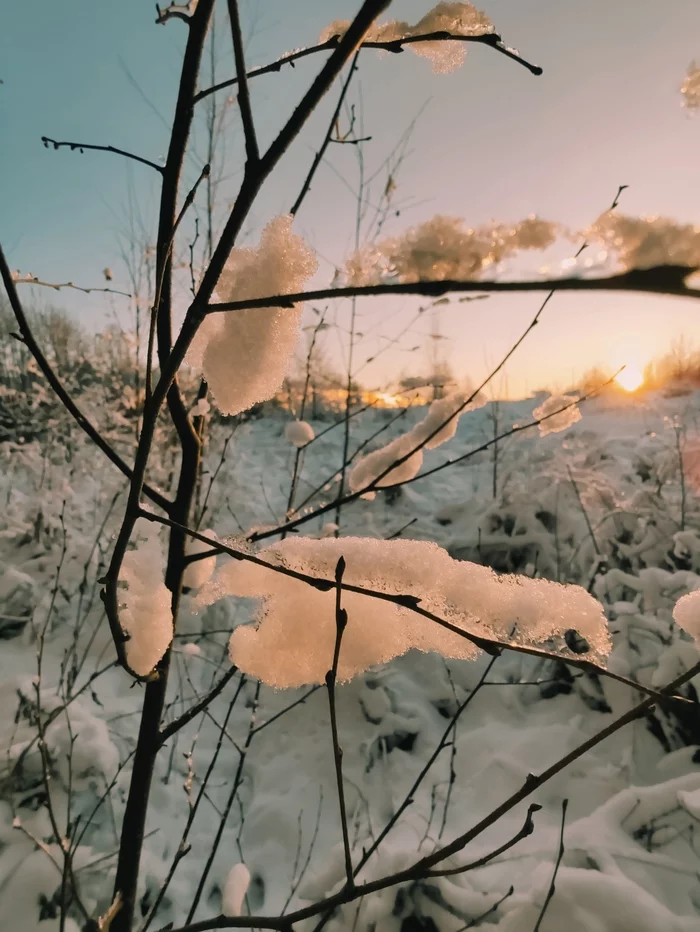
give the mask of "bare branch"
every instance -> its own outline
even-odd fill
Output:
[[[532,834],[534,827],[533,814],[543,808],[537,804],[530,804],[524,824],[513,837],[488,854],[465,865],[454,868],[439,870],[431,870],[426,873],[426,877],[442,877],[460,874],[477,869],[489,863],[506,851],[515,846],[518,842]]]
[[[239,90],[238,99],[244,131],[247,158],[250,165],[255,165],[259,160],[259,152],[252,111],[247,78],[245,68],[245,60],[238,4],[238,0],[228,0],[228,7]]]
[[[26,284],[49,288],[58,291],[62,289],[72,289],[87,294],[94,293],[109,293],[131,298],[131,294],[123,291],[107,287],[84,287],[76,285],[72,282],[56,283],[46,282],[41,280],[37,277],[30,274],[23,276],[16,272],[13,276],[15,285]]]
[[[555,891],[555,883],[558,871],[565,851],[564,844],[564,833],[566,814],[569,800],[565,798],[562,802],[562,814],[558,852],[551,881],[540,913],[535,926],[532,932],[539,932],[541,925],[550,902],[554,895]]]
[[[164,170],[162,166],[150,160],[135,154],[110,145],[105,146],[99,145],[80,143],[69,141],[59,141],[49,137],[42,136],[41,141],[46,148],[52,148],[57,151],[60,148],[68,148],[72,151],[78,151],[82,154],[85,150],[110,152],[151,167],[162,174]]]
[[[343,634],[348,622],[347,611],[341,607],[342,581],[345,568],[345,561],[342,555],[338,561],[335,573],[336,591],[335,609],[336,635],[331,669],[327,673],[325,679],[328,695],[331,729],[338,800],[343,841],[346,875],[346,885],[348,889],[354,888],[354,878],[348,830],[342,767],[343,752],[339,742],[336,711],[335,688]]]
[[[315,174],[332,139],[333,130],[337,122],[344,102],[357,67],[359,55],[359,49],[352,61],[348,75],[344,83],[335,109],[333,113],[326,133],[322,143],[314,158],[301,190],[290,211],[291,216],[296,215],[308,192]]]
[[[238,672],[237,666],[232,665],[228,671],[223,675],[212,689],[203,697],[180,716],[180,717],[161,729],[159,741],[162,746],[168,739],[209,706],[220,694],[224,689],[228,683]]]

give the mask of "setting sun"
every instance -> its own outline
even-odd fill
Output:
[[[644,377],[643,373],[639,367],[632,365],[628,365],[616,376],[615,380],[623,389],[629,392],[634,392],[644,383]]]

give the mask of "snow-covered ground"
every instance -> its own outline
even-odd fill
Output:
[[[84,904],[93,916],[108,906],[143,689],[117,668],[99,597],[99,583],[124,501],[124,480],[75,432],[72,444],[44,456],[40,444],[1,445],[0,618],[0,926],[23,932],[58,929],[62,862],[46,805],[47,788],[59,826],[69,821],[75,849],[74,868]],[[342,536],[434,540],[455,557],[489,564],[498,570],[582,584],[604,603],[614,644],[609,668],[647,685],[662,686],[698,660],[697,648],[671,621],[677,598],[700,587],[700,502],[692,486],[699,397],[654,398],[610,398],[588,403],[569,430],[541,437],[534,427],[492,446],[427,478],[320,515],[298,529],[305,536],[328,536],[337,521]],[[536,791],[535,832],[479,870],[394,887],[340,909],[325,927],[330,930],[455,930],[481,926],[506,932],[534,931],[552,878],[562,825],[562,800],[569,799],[555,890],[539,932],[693,932],[700,929],[700,719],[694,707],[667,706],[623,729]],[[483,677],[488,658],[462,662],[413,651],[338,687],[338,719],[355,864],[410,794],[413,799],[357,877],[363,881],[395,872],[467,830],[538,773],[639,701],[640,693],[623,684],[513,652],[498,659],[451,731],[451,717]],[[139,896],[144,917],[157,904],[151,928],[211,916],[234,909],[242,863],[251,875],[243,911],[272,916],[291,911],[340,889],[345,873],[326,690],[274,690],[237,675],[205,714],[194,719],[161,752],[151,798]],[[201,526],[225,538],[279,524],[285,515],[296,448],[288,438],[291,416],[279,415],[238,425],[220,466],[221,449],[231,427],[217,428],[211,438],[201,499],[220,464]],[[229,666],[227,644],[232,628],[251,619],[252,600],[226,598],[200,609],[188,592],[176,637],[168,715],[173,720]],[[531,416],[539,398],[464,413],[453,440],[425,453],[423,470],[462,456]],[[316,421],[316,440],[302,454],[295,503],[319,489],[306,508],[335,498],[343,447],[343,427]],[[365,454],[418,424],[426,409],[368,411],[352,421],[350,453],[370,437]],[[528,809],[524,801],[444,866],[476,861],[518,832]],[[52,778],[45,786],[35,727],[37,695],[46,721],[69,682],[76,699],[48,725],[45,738]],[[442,749],[418,792],[411,786],[445,735]],[[45,631],[40,672],[37,668],[37,634]],[[178,868],[159,899],[174,858]],[[213,755],[216,766],[200,794]]]

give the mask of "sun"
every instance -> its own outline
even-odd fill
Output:
[[[639,367],[634,365],[628,365],[614,378],[618,385],[628,392],[633,392],[642,386],[644,379],[643,373]]]

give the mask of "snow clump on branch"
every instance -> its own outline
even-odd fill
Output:
[[[700,226],[688,224],[679,224],[675,221],[664,217],[632,217],[606,211],[583,235],[589,242],[598,241],[604,248],[615,252],[620,266],[626,271],[637,268],[644,269],[665,264],[672,264],[700,268]]]
[[[189,588],[199,588],[209,581],[215,570],[216,564],[216,553],[212,555],[192,562],[187,565],[184,572],[182,582],[183,586]],[[189,538],[186,545],[186,556],[193,556],[213,550],[211,545],[195,538]],[[214,541],[219,539],[214,531],[208,529],[200,533]]]
[[[357,491],[371,484],[375,484],[379,487],[392,485],[410,480],[418,474],[423,462],[423,448],[417,449],[422,443],[426,449],[434,449],[455,436],[460,414],[483,406],[487,399],[481,394],[477,395],[470,401],[471,393],[458,391],[432,403],[426,416],[409,431],[383,447],[362,458],[350,472],[349,481],[352,490]],[[380,479],[383,473],[408,454],[412,454],[403,462],[398,464]]]
[[[538,643],[560,636],[573,626],[587,639],[593,656],[604,657],[610,650],[610,639],[603,608],[584,588],[521,576],[498,576],[490,568],[453,559],[435,543],[415,540],[382,540],[359,538],[289,539],[263,549],[258,555],[270,565],[332,581],[340,556],[347,562],[342,584],[372,589],[390,596],[406,596],[420,601],[420,606],[464,631],[483,638]],[[243,672],[279,689],[323,682],[332,660],[336,634],[334,586],[323,592],[303,581],[248,561],[234,560],[224,565],[197,598],[199,608],[231,595],[263,600],[254,623],[234,629],[229,646],[231,659]],[[479,653],[472,641],[403,605],[355,592],[343,591],[342,605],[349,615],[340,653],[338,680],[346,681],[374,666],[414,649],[437,652],[450,659],[473,659]]]
[[[244,863],[237,863],[232,868],[227,877],[222,894],[222,915],[229,917],[237,917],[241,915],[244,901],[250,882],[250,872]]]
[[[494,33],[494,26],[488,17],[468,2],[440,2],[413,26],[404,21],[395,20],[373,25],[365,35],[363,42],[391,43],[410,38],[442,32],[457,36],[475,36]],[[466,57],[466,44],[458,41],[442,41],[408,42],[406,47],[416,54],[431,59],[434,73],[446,73],[454,71],[463,64]],[[336,36],[342,37],[350,26],[350,21],[337,19],[321,32],[320,40],[323,44]]]
[[[700,68],[696,66],[695,62],[692,62],[688,69],[686,76],[682,84],[680,89],[683,99],[683,106],[690,110],[700,110]]]
[[[542,421],[538,424],[540,436],[544,436],[565,430],[581,419],[581,413],[576,404],[578,397],[571,395],[552,395],[533,411],[533,418]]]
[[[188,363],[203,371],[218,407],[225,414],[233,415],[272,397],[281,386],[298,338],[303,306],[296,305],[290,308],[266,307],[224,312],[207,316],[194,339],[188,355]],[[221,301],[240,301],[264,296],[299,292],[317,269],[316,255],[302,239],[291,232],[292,216],[286,215],[273,219],[263,230],[258,248],[242,247],[233,249],[217,285],[217,295]]]
[[[673,610],[673,618],[676,624],[695,640],[696,644],[700,646],[700,590],[695,590],[681,597],[676,603]]]
[[[373,285],[392,280],[401,283],[412,283],[421,281],[474,280],[486,269],[511,257],[520,250],[531,249],[542,250],[553,243],[559,229],[556,225],[533,216],[513,225],[492,223],[476,228],[465,228],[462,219],[439,215],[403,233],[358,251],[351,257],[346,266],[347,284],[354,286]]]
[[[314,429],[308,422],[301,420],[295,420],[288,423],[285,428],[285,437],[290,443],[299,448],[303,447],[309,443],[314,439],[315,435]]]
[[[149,525],[142,534],[145,540],[126,553],[122,563],[119,581],[126,586],[121,595],[119,621],[128,638],[125,646],[127,663],[138,676],[147,676],[161,659],[172,641],[173,627],[171,608],[171,594],[164,583],[165,563],[159,540],[157,527]]]

